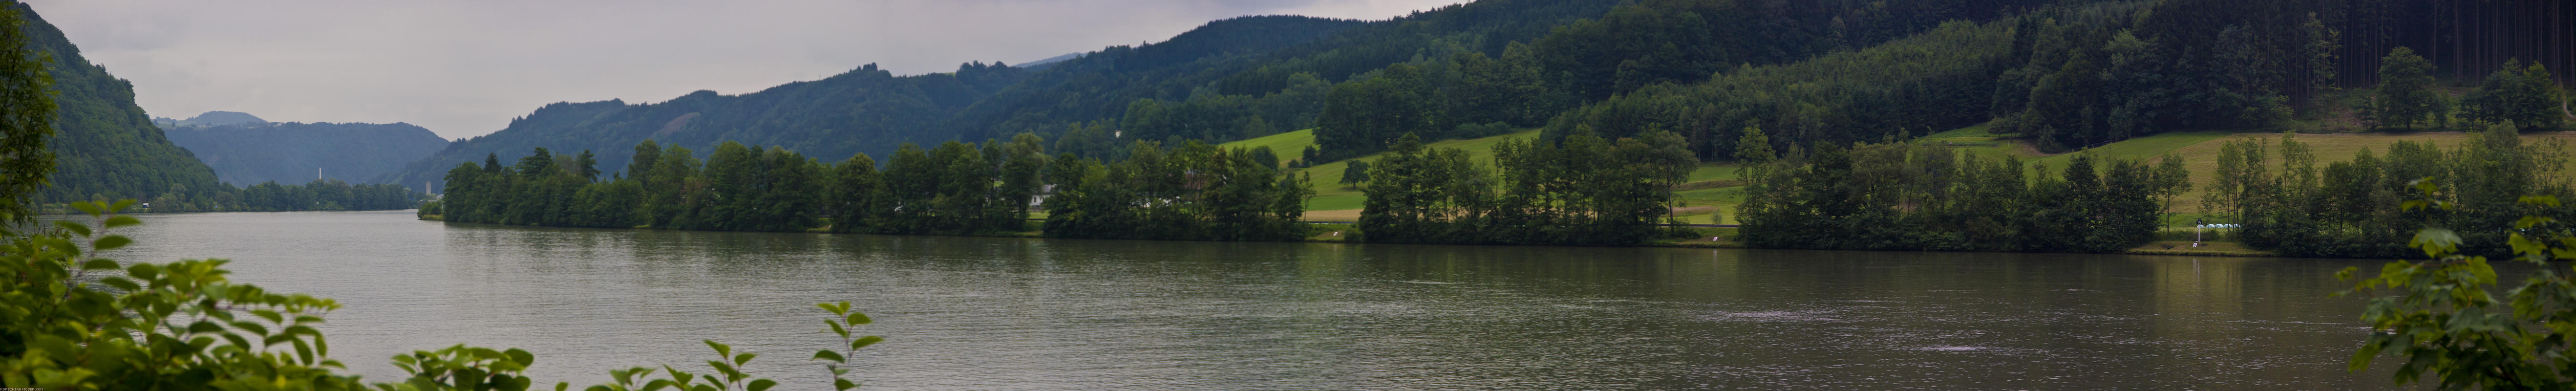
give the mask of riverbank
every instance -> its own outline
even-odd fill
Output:
[[[2239,257],[2280,257],[2277,253],[2247,248],[2236,242],[2203,242],[2203,246],[2193,247],[2189,241],[2158,241],[2126,251],[2112,254]],[[1694,232],[1693,237],[1656,239],[1633,247],[1712,248],[1755,249],[1732,239],[1737,229],[1730,227],[1684,227]],[[1352,240],[1357,229],[1350,224],[1315,224],[1316,234],[1303,238],[1302,242],[1323,243],[1363,243]],[[1041,230],[977,234],[929,235],[923,236],[953,236],[1047,238]],[[445,221],[441,215],[419,215],[416,219],[424,221]],[[812,233],[829,233],[829,227],[819,227],[805,231]],[[630,229],[663,230],[659,228],[638,226]],[[2023,253],[2056,253],[2052,252],[2018,252]]]

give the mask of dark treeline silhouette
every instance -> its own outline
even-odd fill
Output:
[[[1312,194],[1305,179],[1281,170],[1279,159],[1266,148],[1224,149],[1196,142],[1165,150],[1153,142],[1138,142],[1125,153],[1126,158],[1112,165],[1061,153],[1045,170],[1045,180],[1056,191],[1043,202],[1049,214],[1044,225],[1045,234],[1056,237],[1101,238],[1280,241],[1300,240],[1310,235],[1310,228],[1301,221],[1305,199]]]
[[[2246,244],[2292,256],[2367,258],[2400,258],[2423,255],[2406,244],[2420,228],[2447,227],[2461,237],[2461,253],[2495,255],[2511,253],[2506,238],[2526,215],[2566,220],[2576,217],[2576,209],[2561,205],[2537,205],[2521,202],[2527,196],[2553,196],[2563,200],[2576,199],[2561,174],[2567,158],[2562,141],[2523,141],[2508,124],[2498,124],[2472,140],[2446,152],[2428,143],[2401,141],[2387,147],[2382,155],[2364,151],[2349,162],[2331,162],[2320,169],[2308,146],[2287,135],[2276,143],[2265,140],[2232,141],[2222,146],[2214,184],[2203,199],[2207,210],[2245,222],[2242,239]],[[2445,207],[2402,207],[2409,200],[2430,200],[2449,204]],[[2266,160],[2283,162],[2278,172],[2267,169]]]
[[[1674,187],[1699,163],[1681,145],[1678,135],[1661,131],[1613,142],[1588,133],[1572,135],[1559,142],[1508,140],[1497,146],[1491,170],[1469,158],[1463,150],[1451,148],[1425,148],[1416,136],[1400,135],[1389,153],[1369,166],[1365,205],[1358,226],[1362,240],[1375,243],[1416,243],[1623,246],[1644,244],[1655,236],[1658,219],[1669,216]]]
[[[2177,156],[2157,166],[2135,161],[2112,161],[2100,168],[2090,156],[2078,155],[2061,172],[2039,167],[2036,178],[2025,178],[2032,169],[2016,158],[1980,159],[1977,155],[1956,153],[1944,146],[1919,143],[1877,143],[1842,147],[1830,144],[1775,160],[1748,154],[1747,196],[1739,211],[1743,243],[1757,247],[1870,250],[2123,252],[2154,240],[2162,210],[2156,198],[2188,182]]]
[[[1307,178],[1291,175],[1267,148],[1226,149],[1192,141],[1170,149],[1149,140],[1130,145],[1114,163],[1067,153],[1046,156],[1043,137],[1023,133],[1006,142],[946,143],[928,150],[906,145],[882,166],[863,154],[829,165],[781,148],[724,143],[702,164],[686,148],[642,142],[627,171],[602,177],[590,152],[566,156],[540,149],[508,166],[497,156],[451,169],[447,197],[421,210],[449,221],[532,225],[754,231],[827,231],[893,234],[1007,234],[1030,229],[1025,219],[1037,205],[1048,214],[1040,226],[1047,237],[1188,240],[1286,241],[1305,239],[1313,230],[1300,220],[1310,188]],[[1378,160],[1359,228],[1369,242],[1600,245],[1640,245],[1652,237],[1657,219],[1668,215],[1672,190],[1697,163],[1671,133],[1614,141],[1579,134],[1560,143],[1509,141],[1501,145],[1492,171],[1455,149],[1425,150],[1415,137],[1400,139],[1397,153]]]
[[[1038,200],[1051,212],[1043,225],[1047,235],[1061,237],[1203,240],[1302,240],[1307,228],[1298,221],[1308,189],[1302,180],[1291,180],[1266,149],[1226,150],[1195,142],[1168,150],[1153,142],[1138,142],[1120,154],[1126,157],[1112,164],[1067,153],[1048,156],[1041,137],[1024,133],[1007,142],[948,142],[927,150],[906,144],[882,166],[863,153],[827,165],[783,148],[723,143],[702,163],[686,148],[648,141],[638,144],[627,170],[602,179],[591,152],[561,156],[541,148],[505,167],[497,155],[450,170],[447,197],[421,211],[451,221],[530,225],[747,231],[803,231],[827,227],[829,231],[892,234],[1004,234],[1030,230],[1026,219]]]
[[[397,210],[414,208],[422,202],[424,194],[403,186],[390,184],[350,184],[339,180],[316,180],[302,185],[281,185],[275,182],[265,182],[240,189],[237,193],[226,193],[219,195],[219,199],[238,198],[238,206],[227,210],[254,211],[333,211],[356,210]]]

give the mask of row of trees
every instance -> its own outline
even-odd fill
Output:
[[[2428,226],[2451,227],[2465,243],[2457,251],[2470,254],[2498,255],[2508,253],[2505,238],[2522,216],[2576,218],[2576,209],[2521,202],[2526,195],[2568,198],[2573,194],[2559,174],[2567,160],[2562,142],[2555,140],[2536,142],[2521,140],[2509,124],[2500,124],[2448,152],[2423,142],[2399,141],[2377,155],[2366,150],[2350,161],[2328,163],[2320,169],[2310,147],[2290,136],[2275,142],[2260,139],[2232,141],[2222,146],[2213,185],[2205,190],[2203,210],[2246,222],[2242,238],[2250,246],[2275,250],[2290,256],[2369,258],[2400,258],[2418,254],[2404,243],[2419,229]],[[2400,209],[2402,200],[2435,200],[2448,208]],[[2279,171],[2272,171],[2266,161],[2279,161]]]
[[[591,152],[560,156],[541,148],[510,166],[503,166],[497,156],[488,156],[483,164],[465,163],[449,171],[447,198],[421,211],[450,221],[581,227],[654,227],[672,229],[747,231],[803,231],[828,225],[836,232],[949,234],[1020,230],[1023,206],[1036,189],[1034,182],[998,180],[1004,177],[1034,178],[1037,167],[1028,160],[1044,161],[1027,143],[989,143],[984,151],[966,143],[950,142],[928,151],[909,145],[898,150],[882,172],[874,159],[862,153],[830,166],[784,148],[722,143],[702,163],[690,149],[674,144],[666,147],[650,140],[638,144],[626,170],[602,181]]]
[[[1310,235],[1311,228],[1302,222],[1305,199],[1313,194],[1306,178],[1285,172],[1268,148],[1224,149],[1193,141],[1168,150],[1153,142],[1137,142],[1125,154],[1126,158],[1110,165],[1061,153],[1045,170],[1045,180],[1055,192],[1043,202],[1049,214],[1044,224],[1045,234],[1056,237],[1151,239],[1284,241],[1300,240]]]
[[[701,230],[857,232],[895,234],[986,234],[1025,231],[1032,206],[1044,206],[1043,233],[1055,237],[1150,239],[1288,241],[1309,237],[1312,229],[1300,220],[1312,191],[1307,178],[1289,173],[1268,149],[1226,149],[1195,142],[1168,148],[1156,142],[1136,142],[1112,162],[1063,153],[1048,157],[1041,137],[1024,133],[1007,142],[947,143],[931,150],[904,147],[881,168],[866,154],[828,165],[783,149],[722,144],[701,164],[686,147],[641,143],[627,171],[602,179],[589,152],[564,156],[542,149],[505,167],[497,156],[451,169],[447,198],[420,211],[449,221],[584,227],[646,227]],[[1669,215],[1672,190],[1698,164],[1674,133],[1665,132],[1614,141],[1582,133],[1557,143],[1517,139],[1499,144],[1491,171],[1459,149],[1425,149],[1417,137],[1403,137],[1394,153],[1375,162],[1359,227],[1369,242],[1511,244],[1636,245],[1652,237],[1657,219]]]
[[[1167,150],[1154,142],[1134,143],[1115,164],[1065,153],[1048,157],[1042,137],[1024,133],[1007,142],[945,143],[928,150],[905,144],[883,166],[863,153],[830,165],[781,148],[722,143],[701,163],[688,148],[649,141],[638,144],[628,169],[603,180],[591,152],[562,156],[540,148],[507,167],[495,156],[450,170],[447,198],[420,211],[449,221],[581,227],[650,227],[670,229],[748,231],[828,231],[894,234],[984,234],[1026,231],[1026,219],[1038,199],[1050,210],[1045,233],[1061,237],[1212,240],[1293,240],[1305,237],[1306,228],[1298,219],[1309,187],[1280,170],[1278,158],[1265,149],[1227,150],[1195,142]]]
[[[1747,163],[1746,201],[1738,209],[1743,242],[1754,247],[1873,250],[2034,251],[2119,252],[2153,241],[2164,208],[2158,204],[2187,188],[2189,181],[2179,156],[2168,156],[2158,164],[2114,159],[2101,168],[2089,155],[2075,155],[2062,171],[2028,165],[2016,158],[1987,159],[1931,143],[1861,143],[1848,148],[1824,143],[1811,152],[1794,150],[1787,157],[1774,159],[1766,149],[1748,148],[1737,157]],[[1746,129],[1744,138],[1765,138],[1758,129]]]
[[[1659,218],[1669,216],[1673,190],[1698,163],[1674,133],[1661,132],[1613,141],[1586,132],[1572,135],[1560,142],[1509,139],[1496,146],[1491,169],[1455,148],[1425,148],[1415,135],[1400,136],[1389,153],[1370,165],[1365,207],[1357,225],[1364,241],[1376,243],[1434,243],[1544,245],[1636,245],[1653,238]]]
[[[281,185],[274,182],[266,182],[239,190],[240,210],[253,211],[329,211],[352,210],[394,210],[414,208],[422,202],[424,194],[400,185],[388,184],[352,184],[334,179],[315,181],[301,185]]]

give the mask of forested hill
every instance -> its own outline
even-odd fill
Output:
[[[1289,156],[1318,163],[1381,151],[1393,137],[1409,133],[1433,140],[1478,137],[1543,127],[1550,141],[1588,130],[1610,139],[1673,130],[1702,160],[1729,160],[1744,129],[1767,129],[1774,151],[1788,152],[1811,144],[1897,139],[1984,122],[2053,152],[2174,130],[2418,128],[2361,106],[2388,106],[2358,92],[2379,81],[2381,57],[2401,46],[2418,46],[2453,86],[2518,58],[2538,62],[2563,78],[2576,66],[2569,29],[2576,7],[2562,1],[2492,1],[2469,5],[2431,0],[2145,0],[1934,0],[1891,2],[1824,0],[1482,0],[1371,22],[1280,16],[1222,19],[1156,44],[1109,47],[1034,70],[971,64],[954,74],[894,77],[870,69],[736,97],[703,92],[649,106],[607,102],[550,104],[498,133],[458,144],[386,181],[410,184],[432,181],[456,164],[543,147],[563,152],[596,151],[604,168],[624,164],[626,147],[645,139],[702,149],[722,141],[784,147],[829,160],[864,151],[881,157],[901,142],[978,141],[1031,133],[1048,139],[1051,151],[1103,158],[1136,141],[1229,141],[1315,127],[1316,156]]]
[[[354,123],[281,123],[255,122],[221,126],[193,126],[169,128],[167,134],[171,141],[185,148],[213,169],[220,180],[240,187],[272,181],[287,184],[302,184],[322,177],[362,184],[384,176],[446,147],[449,142],[429,130],[406,123],[382,124]]]
[[[186,197],[192,199],[209,197],[228,188],[221,185],[213,171],[167,139],[135,101],[131,83],[114,77],[103,67],[89,63],[59,29],[45,21],[24,3],[12,3],[27,22],[24,26],[33,47],[49,56],[45,65],[52,78],[57,106],[57,132],[47,145],[56,155],[56,170],[50,177],[53,184],[42,192],[38,203],[55,203],[104,197],[151,199]]]
[[[1749,128],[1768,132],[1774,151],[1822,143],[1894,140],[1991,121],[1994,131],[2023,138],[2049,152],[2084,148],[2135,137],[2182,130],[2354,132],[2390,129],[2481,129],[2492,120],[2465,109],[2455,123],[2447,113],[2453,100],[2472,105],[2474,97],[2456,99],[2424,88],[2464,87],[2511,64],[2543,66],[2564,85],[2576,70],[2576,3],[2561,1],[2166,0],[2162,1],[2070,1],[2025,12],[2019,17],[1982,25],[1958,24],[1921,36],[1791,64],[1731,70],[1703,82],[1652,86],[1572,111],[1547,127],[1552,138],[1585,130],[1619,137],[1661,128],[1684,134],[1704,159],[1727,159],[1748,148],[1735,143]],[[2390,99],[2374,90],[2386,75],[2422,77],[2411,100]],[[2388,63],[2411,63],[2411,68],[2382,67]],[[2523,122],[2525,128],[2555,126]]]
[[[538,147],[575,153],[584,149],[597,151],[603,167],[623,167],[630,156],[621,152],[646,139],[677,145],[711,146],[724,141],[784,147],[821,156],[846,156],[861,152],[884,156],[902,142],[940,142],[952,136],[937,131],[957,111],[1026,77],[1024,69],[980,62],[961,65],[955,72],[898,77],[871,64],[825,79],[790,83],[747,94],[725,95],[703,90],[659,103],[633,105],[620,100],[550,104],[512,122],[499,132],[456,142],[425,159],[412,162],[403,169],[374,179],[378,182],[418,186],[427,181],[440,181],[447,169],[464,162],[479,162],[490,154],[519,155]]]
[[[1944,20],[1990,18],[2048,1],[1919,1],[1892,4],[1819,1],[1654,0],[1622,6],[1623,2],[1588,0],[1484,0],[1373,22],[1289,16],[1256,16],[1218,20],[1155,44],[1110,47],[1015,76],[956,112],[945,104],[910,106],[871,100],[866,115],[850,116],[851,110],[803,110],[808,106],[856,106],[848,98],[799,97],[784,107],[709,103],[729,99],[759,101],[786,94],[766,92],[731,98],[703,92],[653,106],[615,102],[549,105],[496,134],[461,142],[387,181],[408,184],[435,179],[451,166],[493,154],[522,154],[537,146],[561,151],[594,150],[608,168],[624,163],[622,149],[646,138],[703,149],[721,140],[785,147],[829,159],[860,151],[882,156],[900,142],[1001,139],[1025,131],[1055,140],[1056,150],[1093,156],[1109,153],[1130,142],[1192,139],[1219,142],[1312,127],[1328,112],[1324,101],[1337,84],[1374,78],[1392,64],[1416,64],[1430,77],[1424,86],[1447,87],[1464,78],[1510,84],[1505,90],[1545,88],[1563,92],[1521,96],[1505,91],[1454,89],[1446,91],[1492,107],[1402,106],[1442,112],[1440,116],[1401,125],[1439,139],[1461,125],[1537,126],[1558,111],[1647,84],[1703,79],[1712,71],[1736,65],[1793,61],[1845,47],[1864,46],[1926,30]],[[717,119],[716,106],[762,109],[751,115]],[[1486,70],[1512,70],[1513,75],[1481,75]],[[845,76],[809,83],[837,85]],[[1450,96],[1415,96],[1423,101],[1440,101]]]

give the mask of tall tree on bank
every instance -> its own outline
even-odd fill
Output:
[[[34,195],[48,183],[47,178],[53,170],[54,155],[45,142],[55,133],[53,121],[56,107],[51,90],[52,77],[44,69],[45,54],[30,46],[24,20],[20,17],[21,7],[13,2],[0,5],[0,218],[12,223],[30,221],[33,217],[29,196]]]

